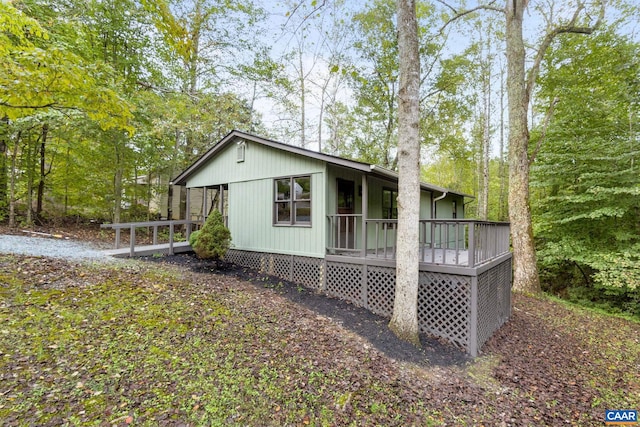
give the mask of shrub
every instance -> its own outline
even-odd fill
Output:
[[[201,230],[195,232],[190,235],[189,242],[198,257],[202,259],[213,259],[217,261],[223,258],[227,251],[230,245],[231,237],[229,229],[224,225],[223,218],[220,212],[216,210],[210,214]]]

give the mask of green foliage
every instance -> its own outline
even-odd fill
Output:
[[[193,247],[196,243],[199,233],[200,235],[201,230],[197,230],[193,232],[192,232],[189,237],[189,245]]]
[[[577,298],[610,304],[637,314],[638,294],[640,287],[640,229],[637,224],[640,211],[640,184],[638,180],[640,151],[636,129],[639,117],[640,65],[637,61],[640,45],[616,34],[609,29],[589,37],[568,37],[555,45],[548,57],[540,82],[540,109],[547,109],[553,100],[558,101],[532,170],[534,229],[538,243],[540,263],[551,282],[557,283],[565,265],[574,266],[583,272],[564,285],[584,287],[582,291],[571,291]],[[539,128],[532,133],[532,153],[536,150],[543,131]]]
[[[231,235],[229,230],[224,224],[224,220],[222,215],[218,210],[214,210],[207,218],[201,230],[191,234],[189,241],[196,254],[200,258],[210,258],[216,260],[223,258],[229,248],[231,240]]]
[[[104,80],[111,78],[109,68],[99,63],[88,63],[65,46],[61,46],[42,29],[37,20],[26,16],[9,4],[3,1],[0,5],[0,49],[0,85],[3,89],[0,99],[0,115],[5,116],[12,120],[29,115],[40,109],[77,109],[85,113],[104,128],[118,127],[133,130],[127,123],[131,116],[130,107],[116,91],[104,84]]]

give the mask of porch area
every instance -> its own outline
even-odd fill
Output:
[[[428,264],[474,268],[494,261],[510,253],[510,230],[509,223],[460,219],[421,219],[419,223],[419,240],[420,262]],[[359,259],[396,261],[397,220],[389,219],[364,219],[362,215],[337,215],[328,215],[327,255]]]
[[[474,357],[478,355],[483,344],[509,319],[511,310],[512,257],[509,247],[509,224],[470,220],[420,220],[420,245],[421,261],[419,266],[418,313],[419,329],[423,333],[442,338]],[[230,249],[226,257],[231,262],[311,288],[329,296],[345,300],[386,318],[392,317],[395,291],[396,270],[395,264],[397,220],[366,220],[363,232],[361,215],[329,215],[329,235],[326,257],[317,258]]]

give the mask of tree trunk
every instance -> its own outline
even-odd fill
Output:
[[[29,130],[26,146],[27,152],[27,159],[26,163],[27,167],[27,181],[26,204],[26,216],[25,221],[28,226],[33,225],[33,197],[34,171],[34,158],[36,154],[35,151],[36,151],[35,146],[32,150],[32,134]]]
[[[115,136],[115,159],[114,188],[113,186],[114,194],[114,204],[113,223],[120,223],[121,219],[122,193],[123,188],[124,166],[123,167],[124,160],[122,159],[123,155],[120,151],[121,137],[119,136]]]
[[[528,148],[529,138],[527,113],[528,107],[525,67],[525,51],[522,28],[524,10],[526,6],[526,0],[508,0],[506,8],[507,83],[509,134],[508,138],[509,174],[509,215],[514,256],[514,290],[526,293],[537,293],[541,292],[537,266],[529,201],[529,167]]]
[[[8,176],[7,153],[10,138],[9,135],[9,128],[8,119],[6,116],[0,120],[0,220],[4,218],[7,212],[8,200],[8,184],[7,180]]]
[[[484,77],[484,84],[483,126],[482,149],[482,206],[480,206],[480,213],[479,218],[486,221],[488,218],[489,194],[489,175],[490,153],[490,137],[491,115],[491,109],[490,105],[491,101],[491,87],[490,82],[491,78],[490,74],[491,70],[491,66],[490,58],[487,59],[487,69],[483,71],[486,73]]]
[[[501,65],[500,82],[500,134],[499,157],[499,177],[500,181],[499,194],[499,206],[498,221],[504,221],[507,215],[506,212],[507,210],[505,205],[506,179],[505,166],[504,151],[505,147],[504,140],[504,91],[504,69]]]
[[[301,126],[300,130],[301,134],[301,147],[306,148],[306,122],[306,99],[305,76],[303,66],[302,56],[302,52],[300,51],[298,52],[299,66],[299,70],[300,74],[299,78],[300,84],[300,104],[301,120],[300,124]]]
[[[399,178],[398,189],[398,222],[396,268],[396,282],[393,314],[389,327],[401,339],[420,345],[417,311],[419,275],[419,215],[420,193],[419,178],[420,174],[419,103],[420,68],[416,11],[415,0],[397,0],[398,20],[399,71],[400,83],[398,98],[399,135],[398,152]]]
[[[44,123],[42,127],[41,139],[40,144],[40,172],[37,195],[35,218],[37,222],[41,222],[42,220],[43,201],[45,185],[46,169],[46,146],[49,128],[48,124]]]
[[[22,131],[19,131],[17,135],[14,143],[12,152],[11,157],[11,171],[10,176],[9,199],[9,227],[12,228],[16,227],[15,215],[16,195],[15,197],[16,177],[16,169],[18,153],[18,149],[20,138],[21,140]]]

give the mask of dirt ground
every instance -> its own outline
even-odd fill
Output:
[[[179,254],[179,255],[159,257],[142,257],[143,260],[181,266],[197,273],[203,273],[210,272],[233,277],[239,280],[251,283],[255,286],[271,289],[278,294],[323,316],[330,318],[349,330],[365,338],[379,350],[386,355],[398,361],[443,366],[455,365],[462,366],[471,358],[456,348],[426,335],[421,336],[422,349],[399,339],[387,328],[388,320],[347,302],[325,296],[314,291],[283,280],[276,277],[271,277],[260,274],[250,269],[232,265],[228,265],[221,269],[215,271],[210,261],[199,260],[192,254]]]
[[[479,425],[602,425],[604,409],[621,409],[621,405],[637,409],[640,405],[640,324],[565,306],[545,298],[537,298],[515,295],[511,319],[483,347],[479,358],[472,359],[459,350],[428,336],[422,336],[422,347],[418,348],[397,339],[387,328],[388,320],[340,300],[333,299],[276,278],[265,277],[251,270],[234,266],[217,271],[211,262],[199,260],[191,254],[143,258],[146,262],[172,265],[198,277],[210,275],[223,283],[226,276],[229,283],[242,283],[266,301],[284,298],[303,318],[312,312],[363,338],[388,359],[441,372],[442,378],[437,386],[418,379],[408,395],[410,399],[427,399],[444,411],[464,411],[466,407],[484,411]],[[35,231],[92,242],[101,247],[109,246],[114,235],[102,231],[96,226],[59,229],[41,228]],[[0,227],[0,233],[25,234],[20,230],[10,230]]]

